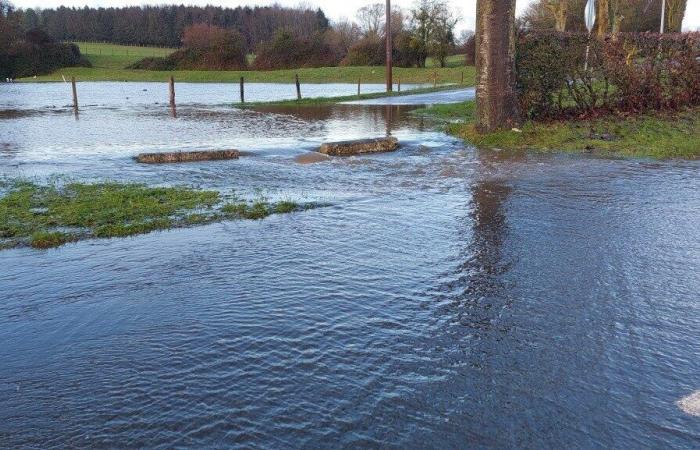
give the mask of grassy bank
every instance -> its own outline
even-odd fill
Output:
[[[64,68],[48,75],[22,80],[43,82],[58,81],[74,76],[80,81],[123,81],[166,82],[172,74],[180,82],[238,82],[241,76],[249,82],[293,83],[297,73],[302,83],[356,83],[361,79],[363,83],[384,83],[384,67],[334,67],[265,71],[153,71],[124,69],[129,65],[145,57],[158,56],[166,56],[175,50],[150,47],[132,47],[109,44],[77,43],[82,51],[92,64],[93,68]],[[460,83],[464,71],[464,83],[473,86],[475,76],[474,67],[462,67],[463,56],[453,56],[448,59],[448,67],[442,68],[432,66],[425,68],[394,68],[395,83],[400,80],[402,84],[414,84],[433,83],[436,75],[438,84]]]
[[[152,231],[210,223],[223,220],[248,219],[261,219],[273,214],[294,212],[305,208],[295,203],[287,201],[271,203],[262,198],[252,202],[223,198],[215,191],[203,191],[180,187],[157,188],[134,184],[105,183],[91,184],[78,183],[42,185],[21,181],[4,186],[4,195],[0,195],[0,248],[9,248],[29,245],[35,248],[49,248],[84,239],[122,237],[147,233]]]
[[[591,120],[561,121],[543,123],[539,122],[528,122],[518,131],[507,130],[483,135],[476,132],[474,125],[474,101],[455,105],[443,105],[417,110],[416,114],[428,116],[444,121],[449,132],[480,148],[488,149],[583,152],[614,156],[647,157],[660,159],[675,158],[696,159],[700,157],[700,108],[687,109],[676,113],[650,114],[633,117],[623,117],[613,116]]]

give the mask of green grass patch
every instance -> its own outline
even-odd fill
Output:
[[[166,57],[178,49],[169,48],[130,46],[106,43],[74,42],[79,47],[81,52],[92,64],[94,68],[118,69],[122,69],[146,57]]]
[[[51,74],[23,80],[40,82],[57,81],[74,76],[80,81],[123,81],[166,82],[172,75],[180,82],[224,82],[237,83],[242,76],[249,82],[294,83],[295,74],[299,74],[301,84],[344,83],[357,83],[358,79],[365,83],[384,83],[385,67],[333,67],[267,71],[179,71],[169,72],[125,69],[126,67],[146,57],[165,57],[177,50],[172,48],[138,47],[98,43],[76,42],[82,53],[92,62],[93,68],[76,67],[59,69]],[[450,56],[448,60],[447,68],[439,68],[429,60],[426,68],[394,68],[394,80],[397,84],[400,79],[402,84],[416,84],[433,83],[436,76],[438,84],[460,83],[464,72],[464,84],[473,86],[475,78],[475,67],[462,67],[463,56]],[[249,61],[255,56],[249,55]]]
[[[205,224],[228,219],[261,219],[272,214],[290,213],[302,209],[295,203],[287,201],[270,203],[263,199],[249,203],[243,201],[222,206],[223,200],[217,191],[204,191],[181,187],[148,187],[143,185],[111,183],[84,184],[80,183],[42,185],[21,181],[12,183],[0,199],[0,249],[28,245],[37,248],[51,248],[82,239],[123,237],[137,235],[170,228]]]
[[[700,108],[692,108],[674,113],[653,113],[632,117],[610,116],[596,119],[547,122],[528,122],[518,131],[506,130],[485,134],[481,134],[476,131],[474,124],[475,102],[471,102],[454,105],[443,105],[415,110],[415,114],[427,116],[446,123],[447,131],[480,148],[510,150],[529,150],[549,152],[584,152],[610,156],[643,157],[659,159],[679,158],[688,159],[700,159]]]
[[[360,80],[364,83],[383,83],[385,74],[383,67],[333,67],[267,71],[154,71],[126,69],[123,68],[139,59],[124,55],[115,56],[95,55],[87,54],[93,65],[92,68],[77,67],[60,69],[48,75],[20,80],[31,82],[56,82],[74,76],[80,81],[120,81],[165,82],[172,76],[179,82],[211,82],[238,83],[241,76],[248,82],[285,83],[294,83],[295,74],[299,74],[301,84],[346,83],[356,83]],[[436,74],[438,84],[449,84],[460,83],[464,71],[464,85],[474,85],[475,73],[474,67],[448,67],[444,68],[394,68],[394,83],[401,81],[402,85],[433,83]]]

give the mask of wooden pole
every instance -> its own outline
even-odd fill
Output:
[[[297,96],[297,100],[300,101],[302,100],[301,90],[300,86],[299,75],[297,74],[295,74],[295,80]]]
[[[385,26],[386,42],[386,89],[388,93],[392,92],[393,88],[393,45],[392,41],[391,18],[391,0],[386,0],[386,22]]]
[[[77,91],[76,81],[75,77],[72,77],[71,80],[72,87],[73,103],[73,107],[75,112],[77,113],[78,109],[79,109]]]
[[[358,97],[361,96],[361,78],[362,77],[358,78],[357,91],[357,93]]]
[[[399,77],[398,82],[398,91],[400,94],[401,90],[401,80]]]
[[[241,103],[245,103],[244,83],[244,77],[240,77],[240,101]]]
[[[173,76],[171,76],[169,82],[169,97],[170,105],[171,107],[175,107],[175,81]]]

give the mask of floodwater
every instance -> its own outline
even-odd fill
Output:
[[[174,119],[163,104],[84,106],[77,121],[68,109],[44,110],[52,100],[33,90],[65,88],[61,85],[24,86],[0,87],[0,109],[15,111],[0,117],[0,175],[45,179],[59,175],[82,180],[116,179],[156,184],[183,184],[274,198],[328,202],[332,206],[256,221],[229,222],[122,239],[85,241],[49,251],[18,249],[0,253],[0,448],[212,448],[696,448],[700,443],[700,418],[683,410],[700,385],[700,162],[599,159],[591,156],[518,154],[478,151],[437,131],[433,125],[410,115],[411,106],[340,105],[331,107],[234,109],[220,102],[183,104]],[[139,167],[130,158],[143,150],[237,148],[250,153],[239,161]],[[344,159],[315,157],[312,151],[322,141],[396,135],[404,145],[397,153]],[[96,93],[111,84],[94,84]]]

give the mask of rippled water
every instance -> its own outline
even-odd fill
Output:
[[[62,173],[81,180],[112,178],[158,184],[184,184],[250,193],[260,189],[272,197],[330,201],[330,207],[253,222],[230,222],[123,239],[88,241],[45,252],[23,249],[0,252],[0,447],[76,447],[413,448],[644,448],[692,448],[700,444],[700,419],[683,412],[676,402],[700,389],[700,162],[595,159],[591,157],[477,152],[408,114],[410,106],[342,106],[318,108],[236,110],[216,103],[181,107],[175,120],[159,105],[84,108],[77,123],[68,113],[46,113],[29,104],[21,117],[0,119],[0,174],[44,178]],[[393,134],[404,144],[397,153],[303,164],[296,162],[323,141]],[[142,150],[232,147],[250,152],[239,161],[140,168],[130,158]],[[3,91],[0,105],[22,100]]]

